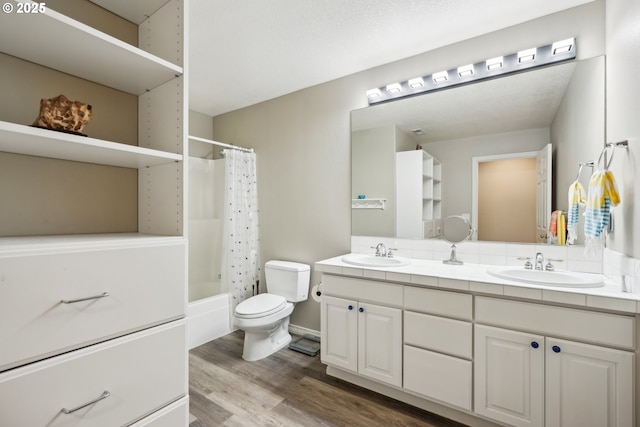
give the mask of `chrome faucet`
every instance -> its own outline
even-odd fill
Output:
[[[382,243],[378,243],[376,247],[375,246],[376,252],[375,256],[379,256],[386,257],[387,255],[387,250],[386,246]]]
[[[537,252],[539,253],[536,253],[535,262],[535,270],[543,270],[544,268],[544,257],[542,253],[541,252]]]

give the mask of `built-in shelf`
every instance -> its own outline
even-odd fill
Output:
[[[147,19],[168,2],[166,0],[93,0],[90,1],[138,25]]]
[[[14,12],[0,14],[0,51],[25,60],[132,94],[140,95],[183,74],[183,68],[118,39],[72,19],[46,7],[44,13],[19,14]],[[18,2],[13,2],[14,10]],[[84,60],[78,61],[79,55]]]
[[[107,141],[28,126],[0,121],[0,151],[10,153],[67,160],[136,169],[181,161],[182,155],[125,144]]]
[[[378,198],[367,198],[363,199],[352,199],[352,209],[380,209],[385,210],[385,205],[386,199]]]
[[[123,247],[156,246],[160,244],[171,244],[185,239],[181,236],[164,236],[139,233],[105,233],[99,234],[58,235],[32,236],[0,237],[0,256],[6,256],[10,254],[16,255],[25,252],[40,252],[45,253],[51,250],[71,249],[76,250],[86,250],[95,247],[110,247],[114,248]]]

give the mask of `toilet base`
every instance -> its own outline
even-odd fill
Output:
[[[268,329],[257,329],[249,328],[245,329],[245,334],[243,352],[242,358],[247,361],[256,361],[265,358],[287,346],[291,342],[292,338],[288,331],[289,321],[289,317],[286,317]]]

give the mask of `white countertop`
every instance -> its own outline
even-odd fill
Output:
[[[512,297],[524,299],[630,313],[640,313],[640,296],[634,293],[622,292],[620,285],[602,275],[604,286],[595,288],[576,288],[538,285],[503,279],[489,273],[489,269],[498,269],[506,267],[480,264],[447,265],[440,261],[416,259],[411,259],[411,265],[396,267],[363,267],[347,264],[341,260],[346,254],[314,263],[316,270],[323,273],[382,280],[413,285]]]

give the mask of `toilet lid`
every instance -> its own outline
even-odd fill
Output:
[[[249,318],[263,317],[272,314],[281,310],[286,306],[286,298],[281,296],[267,293],[263,293],[252,297],[238,304],[235,310],[236,317]]]

